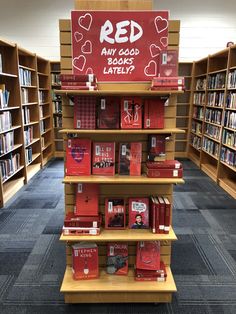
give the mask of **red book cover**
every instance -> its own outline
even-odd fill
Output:
[[[67,227],[63,226],[63,231],[62,229],[63,235],[68,236],[96,236],[100,234],[100,228],[88,227]]]
[[[163,86],[159,86],[161,87],[151,87],[151,90],[156,91],[157,91],[164,90],[162,91],[170,90],[183,91],[185,90],[185,86],[165,86],[167,87]]]
[[[153,196],[151,196],[150,205],[151,205],[150,208],[150,225],[152,232],[152,233],[156,233],[156,209],[155,200]]]
[[[161,260],[160,265],[160,269],[156,270],[150,270],[136,269],[135,272],[135,280],[140,281],[159,281],[161,282],[166,280],[167,274],[165,265]]]
[[[154,169],[180,169],[182,168],[182,164],[179,161],[175,160],[165,160],[167,161],[162,161],[158,162],[158,161],[155,162],[149,161],[146,163],[147,167],[147,168]]]
[[[102,98],[98,107],[97,113],[98,115],[97,120],[97,124],[99,129],[119,129],[120,111],[120,99],[117,97],[105,97],[107,98]]]
[[[76,227],[95,228],[99,228],[101,225],[102,220],[102,216],[101,215],[93,216],[76,216],[74,213],[70,212],[68,214],[67,212],[64,222],[64,226],[67,227]]]
[[[79,86],[83,87],[83,86],[87,87],[91,86],[95,86],[98,85],[94,82],[83,81],[79,82],[78,80],[78,82],[64,81],[63,84],[63,86]]]
[[[157,197],[157,199],[159,203],[159,209],[160,207],[159,216],[159,233],[164,233],[164,229],[165,217],[165,203],[162,197]]]
[[[79,86],[81,85],[68,86],[64,85],[64,82],[62,86],[61,84],[61,89],[64,90],[86,90],[93,91],[98,89],[97,86]],[[84,107],[83,111],[85,109]]]
[[[168,199],[169,198],[163,197],[165,204],[165,212],[164,227],[164,233],[167,234],[169,233],[170,229],[170,219],[171,205]]]
[[[124,129],[142,129],[142,99],[138,97],[127,97],[121,99],[121,128]]]
[[[112,198],[106,198],[105,201],[105,228],[108,229],[125,229],[126,227],[126,216],[125,201],[124,199]]]
[[[144,105],[144,128],[147,129],[160,129],[164,128],[164,108],[165,100],[164,100],[160,98],[155,98],[157,99],[146,99]]]
[[[156,135],[149,135],[148,138],[148,160],[153,161],[159,158],[161,158],[165,159],[165,148],[166,144],[165,144],[167,135],[163,134],[158,134]]]
[[[74,128],[81,129],[95,129],[96,127],[96,97],[90,96],[75,96],[74,99]]]
[[[94,142],[93,145],[93,154],[92,169],[92,173],[95,175],[105,175],[107,176],[112,175],[110,176],[115,175],[115,143],[113,142]]]
[[[185,84],[185,78],[183,77],[178,76],[176,77],[154,77],[152,80],[152,87],[171,86],[184,86]]]
[[[159,270],[160,268],[160,242],[158,241],[142,241],[137,243],[136,262],[136,269],[153,270]]]
[[[77,280],[98,278],[99,274],[98,259],[98,248],[96,244],[92,243],[85,242],[82,242],[72,245],[72,265],[73,279]]]
[[[91,140],[89,139],[84,139],[74,138],[72,139],[68,139],[66,150],[66,162],[65,169],[66,175],[70,176],[77,175],[90,175],[91,173]]]
[[[96,82],[96,76],[93,74],[60,74],[60,78],[59,76],[61,82]]]
[[[147,198],[129,198],[129,228],[132,229],[145,229],[149,228],[149,199]]]
[[[131,143],[120,143],[119,150],[119,158],[118,171],[120,175],[124,175],[139,176],[141,175],[141,171],[142,151],[142,143],[138,142],[133,142]]]
[[[159,71],[160,77],[177,77],[178,75],[178,51],[176,50],[162,50],[160,53],[160,57],[159,62],[160,60],[159,67]]]
[[[124,243],[120,242],[122,243],[109,243],[107,246],[107,272],[108,274],[121,275],[127,275],[128,273],[128,245]]]
[[[147,177],[160,178],[182,178],[183,176],[183,169],[149,169],[147,167]]]
[[[160,205],[158,201],[157,197],[154,197],[155,209],[155,221],[156,233],[159,234],[160,232],[159,226],[160,224]]]
[[[76,198],[75,215],[80,216],[98,216],[99,198],[99,185],[97,184],[92,184],[80,183],[77,185]]]

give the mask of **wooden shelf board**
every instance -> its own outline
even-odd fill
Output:
[[[20,188],[24,186],[24,182],[25,178],[23,175],[22,177],[15,179],[11,180],[7,182],[3,185],[3,197],[4,203],[8,201]]]
[[[48,102],[43,102],[45,103],[39,103],[40,106],[43,106],[51,104]]]
[[[196,75],[195,78],[199,78],[205,76],[207,76],[207,73],[203,73],[203,74]]]
[[[20,68],[34,72],[37,71],[33,68],[32,68],[25,66],[19,64],[19,66]]]
[[[215,142],[220,143],[220,141],[216,139],[205,133],[204,132],[203,136],[210,139],[211,140]]]
[[[49,88],[39,87],[39,91],[49,91],[49,89],[47,89]]]
[[[197,89],[193,90],[193,92],[200,92],[205,93],[207,91],[205,89],[195,90]]]
[[[217,157],[209,152],[207,151],[202,147],[202,152],[206,153],[207,155],[218,161],[218,157]]]
[[[197,151],[200,152],[200,149],[199,149],[192,144],[190,142],[189,145]]]
[[[234,132],[236,132],[236,129],[234,129],[224,126],[224,129]]]
[[[21,145],[23,144],[15,144],[13,149],[12,149],[7,152],[0,155],[0,158],[8,154],[9,153],[10,153],[23,146]]]
[[[200,104],[193,104],[193,106],[204,107],[204,105]]]
[[[18,129],[22,127],[19,125],[16,126],[13,126],[9,129],[8,130],[0,131],[0,134],[2,134]]]
[[[199,134],[192,131],[189,131],[196,136],[198,136],[198,137],[202,138],[202,134]]]
[[[218,181],[219,182],[219,186],[220,186],[228,193],[233,197],[236,199],[236,181],[234,179],[224,178],[219,178]]]
[[[225,108],[217,106],[213,106],[207,105],[206,108],[212,109],[210,108],[215,109],[219,109],[223,110]]]
[[[119,175],[111,176],[102,176],[92,175],[90,176],[66,176],[63,181],[63,183],[93,183],[114,184],[177,184],[181,184],[185,181],[181,178],[149,178],[145,176],[147,175],[137,176],[123,176]]]
[[[224,88],[216,88],[212,89],[207,89],[207,91],[223,91],[226,89]]]
[[[217,74],[217,73],[226,72],[227,70],[227,68],[223,68],[225,69],[215,70],[217,71],[212,71],[208,72],[208,75]]]
[[[181,142],[187,142],[187,140],[185,139],[181,139],[179,140],[175,140],[176,143]]]
[[[27,145],[25,145],[25,148],[30,146],[39,141],[40,139],[41,138],[37,138],[33,139],[33,141]]]
[[[231,87],[227,88],[227,90],[235,90],[236,88],[236,87]]]
[[[37,105],[39,103],[35,102],[30,102],[32,103],[27,103],[21,105],[23,106],[28,106]]]
[[[47,144],[43,147],[42,146],[42,151],[46,150],[48,147],[52,145],[52,142],[51,142]]]
[[[202,122],[204,121],[198,118],[192,117],[192,119],[200,122]]]
[[[36,73],[40,76],[48,77],[48,74],[40,72],[38,72]]]
[[[176,116],[176,119],[187,118],[189,118],[189,116]]]
[[[49,128],[44,131],[46,132],[43,132],[42,131],[41,136],[47,133],[53,129],[51,128]]]
[[[39,120],[44,120],[50,118],[51,116],[52,115],[47,115],[43,117]]]
[[[236,111],[236,107],[234,108],[225,108],[225,110],[232,111]]]
[[[88,95],[93,96],[91,95],[98,96],[103,96],[107,95],[118,96],[130,96],[128,95],[137,96],[161,96],[184,94],[184,91],[175,91],[171,90],[161,91],[139,90],[96,90],[92,91],[84,90],[54,90],[55,94],[64,95]]]
[[[37,124],[40,122],[36,121],[33,121],[28,123],[27,123],[23,125],[24,127]]]
[[[20,166],[17,170],[3,181],[2,180],[2,184],[4,184],[8,181],[13,177],[24,168],[24,166]]]
[[[20,85],[21,88],[31,88],[32,89],[37,88],[37,86],[29,85]]]
[[[213,125],[217,127],[221,127],[223,125],[215,123],[208,121],[205,120],[204,122],[208,124],[209,124]]]
[[[63,158],[64,156],[64,152],[62,151],[55,151],[54,153],[54,157],[59,158]]]
[[[126,230],[109,230],[103,229],[101,230],[101,234],[97,236],[65,236],[62,234],[60,238],[61,241],[78,242],[78,241],[99,242],[108,242],[117,241],[121,242],[132,241],[167,241],[173,241],[177,240],[177,238],[172,228],[171,226],[169,234],[156,234],[152,233],[150,229],[144,230],[124,229]]]
[[[201,157],[198,157],[190,153],[188,154],[188,158],[192,160],[199,168],[200,166],[200,159],[199,158]]]
[[[14,74],[8,73],[0,72],[0,76],[8,77],[13,78],[17,78],[18,76]]]
[[[230,70],[232,70],[236,69],[236,66],[232,66],[231,65]]]
[[[224,165],[231,170],[236,173],[236,167],[234,167],[221,160],[220,162]]]
[[[27,179],[28,181],[39,171],[41,167],[41,163],[35,163],[37,164],[32,164],[27,167]]]
[[[7,111],[11,110],[20,109],[20,106],[13,106],[11,107],[1,108],[0,111]]]
[[[67,134],[73,133],[76,134],[122,134],[126,136],[129,134],[169,134],[173,133],[177,134],[181,134],[185,133],[185,131],[179,128],[167,128],[163,129],[131,129],[127,130],[127,129],[106,130],[100,129],[91,130],[71,129],[63,129],[59,131],[60,133]]]
[[[180,106],[185,106],[190,105],[189,102],[177,102],[177,107]]]
[[[28,164],[27,165],[28,168],[41,154],[39,153],[35,153],[33,154],[32,155],[32,161]]]
[[[61,139],[56,139],[55,137],[54,141],[57,142],[63,142],[65,140]]]
[[[201,164],[201,169],[210,177],[216,182],[217,180],[217,167],[212,166],[214,165],[208,164]]]
[[[53,88],[56,87],[61,87],[61,84],[55,84],[51,83],[51,85]]]
[[[226,147],[227,147],[232,150],[236,151],[236,147],[233,147],[224,143],[221,144]]]

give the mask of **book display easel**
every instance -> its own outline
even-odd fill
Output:
[[[209,176],[235,198],[236,196],[236,147],[235,143],[236,129],[235,88],[236,47],[233,46],[194,63],[191,114],[191,124],[188,156],[193,161]]]
[[[61,235],[60,240],[67,242],[66,253],[66,261],[67,265],[61,289],[64,294],[66,303],[88,303],[135,302],[171,302],[173,292],[177,291],[171,271],[171,242],[177,239],[172,226],[168,234],[153,234],[148,230],[133,230],[129,229],[121,230],[101,230],[101,234],[97,236]],[[79,135],[79,139],[89,139],[95,142],[105,141],[109,142],[113,140],[117,143],[124,141],[138,141],[143,143],[142,160],[142,171],[147,159],[147,144],[148,134],[169,134],[169,140],[166,144],[166,159],[174,159],[175,151],[175,134],[184,133],[184,131],[176,128],[176,110],[177,94],[183,93],[176,91],[149,91],[150,82],[137,84],[123,83],[102,84],[98,82],[99,90],[95,91],[79,90],[81,91],[63,90],[57,92],[62,96],[63,134],[66,148],[68,139],[72,136]],[[169,97],[169,104],[165,109],[165,116],[164,129],[151,130],[147,129],[115,130],[106,129],[86,130],[74,129],[74,106],[71,105],[70,96],[81,95],[101,97],[110,96],[139,96],[146,97],[155,96],[159,97],[165,95]],[[64,180],[65,188],[65,214],[73,213],[75,205],[75,189],[78,183],[98,183],[100,192],[99,199],[99,211],[104,221],[105,197],[115,196],[120,198],[137,197],[148,197],[153,194],[164,195],[172,202],[173,184],[184,182],[182,178],[148,178],[144,175],[140,176],[96,176],[92,175],[84,176],[65,176]],[[137,241],[161,241],[161,259],[166,264],[167,272],[167,280],[163,282],[139,282],[134,280],[134,272],[135,254]],[[99,279],[74,281],[72,274],[72,245],[81,241],[94,242],[98,245],[99,259]],[[107,274],[104,268],[106,264],[106,244],[113,241],[123,243],[128,241],[129,253],[129,269],[128,276],[112,276]],[[75,1],[75,10],[152,10],[152,1]],[[61,74],[72,73],[71,25],[70,20],[60,20],[61,64]],[[180,21],[169,21],[169,48],[178,50]]]
[[[59,78],[60,72],[60,62],[55,61],[51,61],[50,63],[51,73],[51,87],[52,95],[51,93],[52,102],[53,118],[54,140],[54,157],[62,157],[64,156],[63,149],[63,140],[62,135],[58,132],[61,130],[62,126],[62,107],[61,96],[55,93],[56,90],[60,89],[61,85]]]

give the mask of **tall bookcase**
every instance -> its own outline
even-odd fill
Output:
[[[62,157],[64,156],[63,149],[63,140],[62,135],[58,132],[61,130],[62,126],[62,105],[61,96],[56,93],[57,90],[61,88],[60,79],[59,81],[60,69],[60,62],[58,61],[52,61],[50,62],[51,76],[51,94],[52,102],[53,118],[54,140],[54,156],[57,157]]]
[[[60,240],[66,242],[66,260],[67,266],[61,289],[64,294],[66,303],[138,302],[171,302],[172,294],[176,289],[170,266],[171,260],[171,242],[177,239],[172,227],[169,235],[159,234],[153,234],[148,230],[135,230],[128,230],[113,231],[103,230],[99,236],[61,236]],[[147,90],[150,84],[125,84],[98,84],[100,91],[57,91],[62,96],[63,110],[63,132],[65,143],[69,135],[76,134],[81,138],[89,138],[94,141],[111,141],[115,139],[116,143],[123,141],[141,141],[143,145],[143,169],[147,156],[147,134],[169,133],[171,140],[166,143],[167,159],[174,159],[175,135],[184,131],[176,128],[176,105],[177,95],[182,92],[152,92]],[[77,130],[73,128],[74,107],[70,105],[69,97],[73,95],[88,95],[100,97],[111,95],[123,96],[127,95],[144,97],[158,97],[165,94],[169,96],[169,105],[165,111],[165,128],[160,130]],[[147,178],[144,174],[140,177],[121,176],[115,175],[114,177],[96,176],[64,177],[65,189],[65,209],[66,213],[73,211],[75,204],[75,188],[78,183],[98,183],[100,187],[99,207],[104,217],[104,203],[105,197],[113,195],[127,198],[133,196],[149,196],[153,194],[166,195],[172,203],[173,183],[183,183],[183,179],[167,179]],[[134,282],[133,266],[135,262],[135,253],[136,243],[141,240],[146,241],[161,240],[161,259],[167,264],[167,281],[162,283],[150,282]],[[73,281],[72,276],[71,262],[72,264],[71,245],[80,241],[96,242],[99,247],[99,257],[100,275],[99,279],[86,281]],[[106,243],[115,241],[129,243],[129,264],[130,268],[128,276],[108,276],[104,270],[106,262]],[[152,9],[152,1],[76,1],[75,9],[88,10],[104,10],[108,9],[118,10],[122,9],[129,10],[141,9],[146,10]],[[69,20],[60,20],[61,57],[61,73],[71,73],[71,32]],[[170,21],[169,30],[169,48],[178,49],[180,21]]]
[[[194,63],[191,114],[191,128],[190,132],[188,156],[193,161],[209,176],[229,193],[236,198],[236,142],[236,124],[235,89],[235,78],[233,77],[236,64],[235,60],[236,52],[236,45],[218,52]]]

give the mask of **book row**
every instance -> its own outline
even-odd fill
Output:
[[[197,121],[192,121],[192,124],[191,131],[199,135],[203,134],[202,133],[202,123],[196,122]]]
[[[224,73],[218,73],[215,75],[210,75],[208,78],[208,80],[207,85],[208,89],[218,89],[225,88],[225,84],[226,74]]]
[[[62,126],[62,116],[56,116],[54,115],[53,119],[54,123],[54,127],[57,128],[61,128]]]
[[[222,117],[222,110],[218,110],[206,108],[205,115],[205,121],[221,125]]]
[[[209,153],[209,154],[213,155],[218,158],[219,154],[219,144],[205,137],[203,137],[202,145],[202,149]]]
[[[24,142],[26,146],[30,144],[33,140],[33,126],[27,126],[25,127],[24,128]]]
[[[60,78],[60,74],[56,73],[51,73],[51,85],[60,85],[61,83]]]
[[[62,113],[62,105],[61,101],[54,100],[53,103],[53,113]]]
[[[208,123],[206,123],[205,126],[205,134],[217,140],[220,140],[221,130],[221,128]]]
[[[44,133],[46,130],[46,124],[45,120],[40,120],[39,123],[40,130],[40,134]]]
[[[21,100],[22,104],[26,104],[29,103],[29,92],[28,88],[21,88]]]
[[[4,131],[8,130],[12,128],[12,116],[10,112],[11,111],[6,111],[1,113],[0,114],[0,131]]]
[[[236,70],[233,71],[228,74],[228,88],[236,88]]]
[[[25,149],[25,157],[26,163],[27,165],[31,163],[32,161],[32,153],[33,155],[32,151],[32,147],[29,147]]]
[[[224,103],[224,92],[209,92],[207,98],[207,105],[210,106],[223,107]]]
[[[196,136],[193,134],[191,134],[190,138],[190,142],[192,146],[198,150],[202,149],[201,148],[201,138],[197,136]]]
[[[225,110],[224,121],[224,126],[229,128],[236,129],[236,112],[226,111]]]
[[[228,94],[226,100],[226,108],[236,109],[236,93],[231,92],[229,93]]]
[[[22,107],[23,122],[25,124],[31,123],[30,122],[30,109],[26,107],[24,107],[23,109]]]
[[[0,154],[4,154],[8,152],[14,148],[14,131],[12,131],[2,134],[0,134]]]
[[[193,100],[193,104],[196,105],[204,106],[205,104],[205,93],[194,93]]]
[[[39,100],[39,104],[45,103],[47,100],[47,95],[45,91],[43,91],[39,90],[38,93]]]
[[[3,109],[8,107],[9,102],[10,92],[7,90],[6,89],[5,84],[0,84],[0,109]]]
[[[196,90],[202,91],[206,90],[206,78],[198,78],[196,81]]]
[[[31,71],[26,69],[24,69],[20,67],[19,68],[19,77],[20,85],[25,86],[32,86],[32,78]]]
[[[41,120],[44,116],[43,109],[43,105],[39,105],[39,117]]]
[[[223,129],[222,139],[222,143],[230,146],[236,148],[236,133],[234,132],[229,131],[225,129]]]
[[[6,181],[8,178],[10,176],[16,172],[20,167],[20,154],[18,153],[14,154],[10,154],[9,158],[8,159],[0,160],[0,165],[2,181]]]
[[[193,118],[196,118],[202,120],[203,118],[204,109],[201,107],[195,106],[193,109]]]
[[[236,168],[236,152],[225,147],[222,147],[221,150],[221,157],[220,155],[221,161],[222,161],[226,163],[231,166]]]

